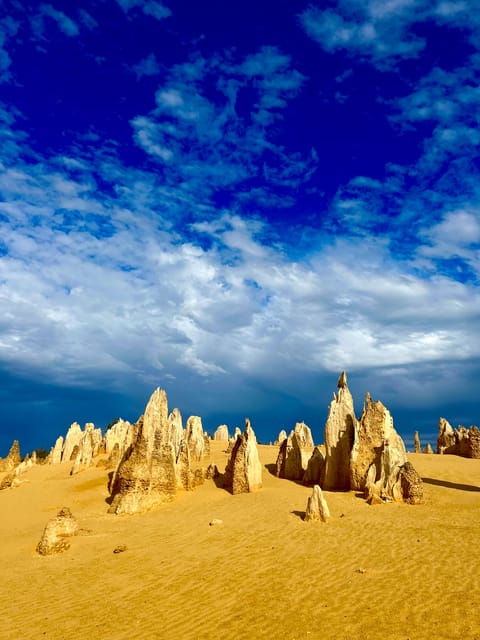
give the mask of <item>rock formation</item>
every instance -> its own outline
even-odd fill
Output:
[[[206,441],[204,435],[201,418],[197,416],[192,416],[188,418],[186,429],[186,439],[192,460],[200,461],[206,455]]]
[[[314,485],[312,494],[308,499],[306,508],[305,521],[319,521],[326,522],[330,516],[329,508],[319,485]]]
[[[97,455],[102,442],[102,434],[101,429],[95,429],[94,423],[86,423],[84,431],[78,443],[74,448],[77,452],[74,460],[74,464],[71,470],[71,475],[78,473],[79,471],[92,465],[94,457]]]
[[[251,492],[262,488],[262,466],[259,459],[256,438],[253,430],[248,419],[246,419],[244,433],[238,437],[234,445],[224,473],[224,488],[228,489],[234,494]]]
[[[105,452],[109,457],[113,456],[119,458],[123,455],[132,443],[134,435],[134,426],[129,422],[119,418],[116,423],[107,430],[104,436],[103,441]],[[116,450],[115,454],[112,453]]]
[[[73,422],[69,428],[65,437],[62,454],[62,461],[69,461],[76,458],[73,456],[76,445],[78,446],[83,436],[83,432],[80,426],[77,422]]]
[[[189,455],[188,448],[185,442],[181,443],[179,456],[175,457],[175,449],[169,424],[167,399],[165,391],[158,388],[153,392],[143,415],[136,424],[134,441],[120,463],[112,483],[112,500],[109,512],[118,514],[144,511],[174,498],[179,484],[190,484]]]
[[[14,440],[8,454],[6,458],[2,459],[0,457],[0,472],[13,471],[21,462],[21,458],[19,444],[18,440]]]
[[[57,516],[49,521],[45,528],[41,539],[36,548],[37,552],[42,555],[48,555],[63,552],[69,548],[70,544],[67,538],[75,535],[78,531],[78,524],[76,520],[73,516],[69,508],[65,507],[58,512]]]
[[[403,501],[413,504],[417,504],[423,501],[423,487],[422,480],[408,460],[406,450],[403,441],[394,428],[392,418],[389,412],[380,401],[374,402],[367,392],[365,407],[355,433],[355,442],[352,450],[351,467],[351,483],[352,489],[364,491],[368,504],[377,504],[387,501]]]
[[[229,440],[229,436],[228,427],[227,425],[219,425],[214,434],[213,439],[216,441],[227,441]]]
[[[170,439],[175,449],[176,456],[178,456],[180,452],[180,447],[182,442],[185,438],[185,433],[183,427],[183,423],[181,414],[178,408],[174,408],[170,414],[168,418],[169,427],[170,435]]]
[[[301,447],[313,447],[314,444],[310,428],[303,422],[295,424],[294,433],[296,434],[298,442]]]
[[[357,421],[355,417],[353,399],[348,387],[346,373],[342,372],[337,383],[338,391],[334,396],[329,408],[329,412],[325,427],[324,435],[326,454],[325,478],[323,488],[329,490],[350,490],[350,461],[356,425]]]
[[[414,436],[414,451],[417,455],[417,453],[421,453],[421,444],[418,431],[415,431]]]
[[[315,447],[311,456],[308,461],[306,470],[303,477],[303,483],[307,485],[317,485],[323,486],[325,473],[325,458],[319,448]]]
[[[276,463],[276,473],[277,477],[298,481],[302,481],[306,472],[311,454],[302,447],[300,439],[301,435],[294,431],[292,431],[286,440],[284,440],[280,446],[279,452]]]
[[[54,446],[50,452],[49,461],[52,464],[57,464],[61,462],[64,442],[63,436],[59,436],[56,441]]]
[[[457,429],[453,429],[449,423],[444,418],[440,418],[439,423],[439,434],[437,440],[437,453],[444,454],[451,454],[469,458],[480,458],[480,431],[477,426],[473,425],[468,429],[461,425]]]
[[[279,446],[280,445],[286,440],[288,436],[285,430],[283,428],[279,433],[277,438],[274,443],[275,446]]]
[[[430,443],[427,443],[423,449],[423,453],[428,454],[432,454],[434,453]]]

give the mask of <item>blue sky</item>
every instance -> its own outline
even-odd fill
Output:
[[[389,407],[400,433],[411,438],[415,428],[433,440],[440,414],[456,425],[478,423],[480,352],[479,326],[480,216],[479,146],[480,93],[480,5],[474,0],[359,0],[219,3],[207,0],[101,0],[34,2],[3,0],[0,13],[0,456],[17,436],[24,450],[51,445],[73,420],[105,426],[115,416],[136,420],[155,386],[166,388],[171,408],[178,405],[183,415],[198,414],[209,431],[225,421],[232,428],[249,416],[260,440],[268,441],[303,418],[312,428],[316,441],[322,441],[327,408],[340,371],[346,368],[359,415],[366,390]]]

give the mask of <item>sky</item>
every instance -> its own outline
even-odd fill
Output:
[[[135,422],[156,386],[166,389],[170,408],[177,406],[185,419],[198,414],[211,434],[219,424],[241,427],[248,416],[260,442],[268,442],[303,419],[312,429],[316,442],[323,442],[323,429],[339,373],[346,369],[358,417],[367,391],[391,410],[397,430],[410,442],[416,429],[434,445],[440,415],[455,425],[479,424],[480,321],[480,4],[475,0],[263,0],[235,2],[184,0],[2,0],[0,14],[0,456],[17,437],[23,453],[37,447],[49,448],[74,420],[104,427],[116,416]]]

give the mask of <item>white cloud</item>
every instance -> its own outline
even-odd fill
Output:
[[[133,9],[141,9],[144,14],[152,17],[158,20],[163,20],[171,15],[171,10],[162,3],[156,0],[117,0],[117,2],[125,13],[129,13]]]
[[[71,18],[61,11],[57,10],[50,4],[42,4],[40,7],[40,15],[49,17],[55,22],[56,22],[60,30],[66,35],[70,37],[77,36],[79,33],[79,27]]]
[[[158,74],[160,70],[160,67],[154,53],[150,53],[147,57],[143,58],[139,63],[133,66],[133,69],[139,79],[144,76],[153,76]]]

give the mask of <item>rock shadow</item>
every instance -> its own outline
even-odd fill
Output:
[[[477,486],[458,483],[442,480],[425,477],[423,477],[422,480],[425,484],[428,484],[436,486],[441,486],[445,488],[455,489],[457,490],[473,492],[480,492],[480,487]]]
[[[270,464],[265,464],[264,466],[269,473],[274,476],[277,477],[276,474],[276,464],[274,463],[268,463]]]
[[[305,519],[306,513],[305,511],[296,510],[292,510],[294,511],[291,511],[291,514],[296,516],[302,520],[302,521]]]

